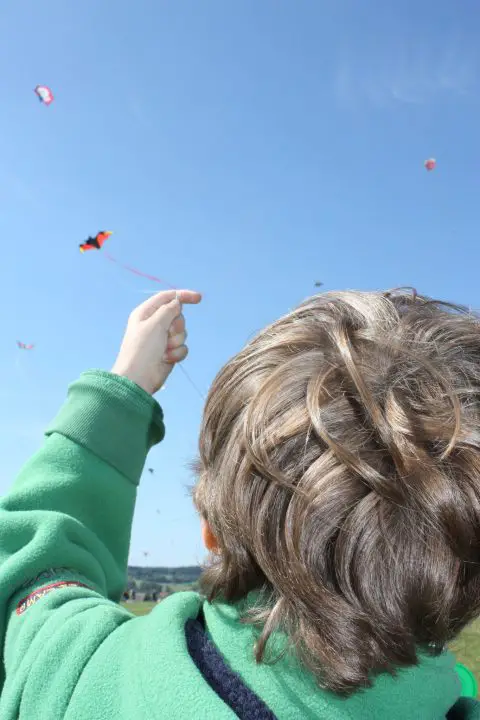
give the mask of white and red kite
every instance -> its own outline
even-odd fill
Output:
[[[34,91],[42,103],[48,106],[53,102],[54,98],[53,94],[50,88],[46,86],[41,85],[37,85]]]

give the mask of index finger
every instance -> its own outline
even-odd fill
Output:
[[[161,307],[169,303],[177,297],[181,304],[198,304],[201,300],[201,293],[191,290],[165,290],[149,298],[136,308],[134,311],[141,319],[147,319],[157,311]]]

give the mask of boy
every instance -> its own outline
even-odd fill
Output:
[[[202,581],[207,600],[195,593],[178,593],[165,600],[148,617],[136,618],[117,604],[124,588],[135,493],[149,448],[164,437],[163,413],[152,397],[187,352],[181,304],[201,301],[198,292],[160,293],[133,312],[113,372],[88,372],[71,387],[67,402],[48,431],[44,447],[29,461],[0,507],[0,615],[5,675],[0,703],[1,720],[17,718],[88,720],[135,718],[264,719],[322,718],[379,719],[480,717],[475,701],[462,698],[453,658],[443,647],[478,611],[480,520],[480,327],[477,318],[408,293],[330,293],[312,298],[262,332],[219,373],[207,398],[200,439],[199,479],[194,494],[212,562]]]

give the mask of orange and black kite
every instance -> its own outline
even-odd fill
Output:
[[[89,236],[85,242],[79,245],[80,251],[84,252],[88,250],[100,250],[108,238],[112,235],[112,231],[100,231],[95,237]]]

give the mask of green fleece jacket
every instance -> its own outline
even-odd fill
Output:
[[[196,592],[175,594],[157,606],[148,616],[137,618],[118,604],[126,582],[127,560],[137,487],[149,448],[164,437],[163,414],[157,403],[134,384],[105,372],[84,373],[70,389],[68,399],[46,434],[44,445],[23,469],[12,488],[0,503],[0,636],[3,652],[0,706],[0,720],[58,720],[189,719],[228,720],[237,717],[206,682],[189,655],[185,638],[185,623],[202,609],[208,634],[227,663],[269,707],[279,720],[318,719],[402,720],[406,718],[443,719],[455,703],[459,713],[451,717],[480,717],[472,700],[458,700],[462,690],[449,652],[437,658],[424,658],[418,667],[400,672],[397,678],[380,677],[373,688],[345,700],[317,689],[311,677],[287,657],[273,665],[255,665],[252,629],[238,622],[243,605],[208,604]]]

